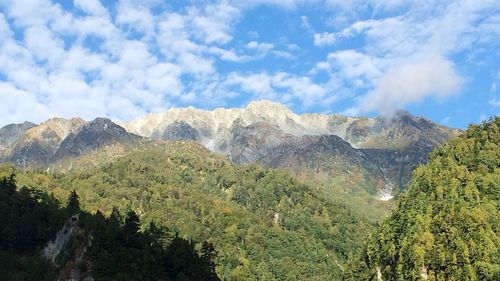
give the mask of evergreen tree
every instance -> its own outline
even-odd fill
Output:
[[[70,194],[68,200],[67,210],[72,214],[78,213],[80,210],[79,196],[78,195],[74,189]]]

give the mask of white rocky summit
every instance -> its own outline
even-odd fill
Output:
[[[198,131],[203,133],[202,142],[206,144],[217,142],[226,135],[227,135],[237,120],[241,126],[247,126],[258,122],[262,122],[270,125],[277,126],[285,133],[297,136],[310,135],[329,135],[333,134],[341,137],[345,136],[347,127],[354,121],[361,118],[354,118],[337,115],[313,114],[307,114],[299,115],[294,113],[282,104],[266,100],[252,101],[244,108],[218,108],[212,111],[191,108],[179,108],[171,109],[163,113],[155,113],[128,123],[122,124],[128,131],[142,136],[154,138],[173,123],[183,121]]]

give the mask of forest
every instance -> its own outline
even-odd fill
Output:
[[[472,125],[462,135],[437,149],[431,154],[429,163],[418,168],[413,174],[412,182],[407,192],[400,196],[396,209],[370,237],[357,256],[351,259],[346,275],[348,280],[431,280],[500,280],[500,117],[496,117],[480,125]]]
[[[214,259],[217,275],[223,280],[337,280],[341,278],[343,267],[350,253],[359,248],[363,240],[362,236],[374,227],[373,222],[341,201],[330,199],[309,183],[300,181],[287,172],[254,165],[237,165],[193,143],[181,142],[174,146],[140,149],[97,167],[89,167],[75,162],[75,166],[83,167],[64,172],[30,171],[17,171],[18,183],[46,192],[65,204],[73,189],[79,195],[81,209],[93,214],[101,213],[106,217],[111,216],[114,208],[123,214],[134,211],[139,218],[141,231],[146,231],[152,222],[184,239],[194,241],[196,249],[201,249],[204,240],[213,245],[218,255]]]
[[[216,253],[212,245],[205,241],[200,249],[195,249],[195,242],[181,238],[176,234],[170,234],[167,229],[161,228],[152,223],[143,232],[140,228],[139,217],[131,210],[123,217],[116,208],[108,218],[101,213],[91,214],[80,209],[77,192],[71,192],[67,205],[63,208],[57,199],[44,192],[25,187],[17,188],[14,174],[0,178],[0,220],[2,224],[0,231],[0,280],[44,280],[69,279],[65,267],[70,264],[78,248],[85,248],[85,254],[76,266],[83,272],[89,271],[95,280],[221,280],[216,276],[214,260]],[[79,217],[78,227],[62,251],[58,253],[53,262],[42,256],[42,250],[64,224],[67,219],[75,215]]]

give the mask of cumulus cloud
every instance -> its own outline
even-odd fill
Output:
[[[331,52],[324,61],[319,62],[312,70],[312,74],[326,72],[346,87],[352,88],[354,93],[359,95],[354,106],[345,111],[354,114],[367,111],[388,113],[397,109],[432,97],[443,98],[459,93],[464,80],[450,57],[470,48],[475,44],[497,32],[491,30],[490,25],[485,23],[492,20],[488,12],[499,8],[493,1],[478,1],[444,2],[434,5],[424,5],[403,1],[394,1],[384,4],[379,1],[370,1],[366,4],[387,11],[395,8],[403,10],[398,15],[366,20],[356,20],[336,32],[315,34],[314,43],[319,46],[344,42],[348,40],[362,40],[367,43],[361,48]],[[335,1],[330,1],[332,5],[339,7],[343,4]],[[354,13],[360,12],[353,9]]]
[[[35,97],[27,92],[18,89],[12,84],[4,82],[0,82],[0,92],[2,96],[2,101],[0,104],[0,110],[2,114],[3,121],[5,124],[19,122],[19,120],[23,120],[28,119],[37,122],[43,121],[51,116],[51,111],[44,105],[41,102],[37,101]],[[16,105],[15,107],[11,105]]]
[[[254,50],[259,53],[264,54],[265,54],[274,48],[274,46],[273,44],[260,42],[254,41],[252,41],[248,43],[247,42],[246,47],[249,49]]]
[[[73,1],[75,6],[88,14],[98,16],[103,16],[107,15],[107,11],[102,5],[99,0],[75,0]]]
[[[215,46],[229,42],[233,36],[229,34],[232,22],[239,16],[240,10],[224,2],[198,7],[192,6],[183,11],[154,14],[148,4],[137,1],[119,1],[115,7],[105,6],[98,0],[79,0],[74,2],[75,11],[66,10],[60,5],[47,0],[4,1],[0,5],[0,81],[4,80],[2,98],[3,104],[11,109],[8,118],[2,118],[2,122],[30,120],[37,121],[52,116],[72,117],[76,115],[89,119],[100,115],[125,120],[147,112],[164,110],[176,100],[188,100],[180,95],[185,89],[182,77],[189,74],[195,77],[217,76],[214,63],[216,58],[232,62],[248,60],[247,56],[239,56],[234,51]],[[23,99],[30,105],[22,106],[16,105]],[[35,119],[31,113],[39,113]],[[14,39],[14,28],[18,34]]]
[[[264,72],[261,73],[251,74],[231,73],[224,83],[225,91],[236,88],[238,90],[252,95],[253,99],[268,99],[277,100],[284,103],[297,102],[306,107],[323,103],[323,106],[328,106],[336,99],[328,95],[329,91],[327,87],[316,83],[307,77],[294,75],[284,72],[279,72],[271,74]]]
[[[323,46],[332,45],[336,40],[336,35],[333,33],[326,32],[322,33],[315,33],[314,36],[314,45],[322,47]]]
[[[381,74],[385,63],[383,59],[353,50],[343,50],[341,51],[333,52],[328,55],[326,60],[318,63],[316,65],[312,70],[312,73],[315,73],[324,71],[330,74],[339,76],[348,81],[360,81],[357,86],[367,86],[372,85]]]
[[[445,98],[457,93],[461,86],[462,80],[456,72],[452,62],[436,55],[413,62],[401,64],[397,64],[389,68],[380,79],[376,88],[360,98],[360,109],[363,111],[379,111],[385,114],[390,114],[395,110],[403,107],[409,104],[420,102],[430,96],[441,98]]]

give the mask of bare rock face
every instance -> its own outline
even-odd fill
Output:
[[[200,133],[186,122],[184,121],[176,121],[166,127],[163,133],[158,132],[154,132],[152,136],[153,139],[174,140],[172,141],[183,140],[200,140]]]
[[[71,133],[61,142],[60,146],[52,158],[51,161],[80,156],[98,148],[103,147],[107,145],[118,144],[124,145],[131,144],[135,141],[141,139],[141,137],[135,135],[127,132],[125,129],[106,118],[97,118],[94,120],[87,123],[81,127],[75,132]]]
[[[16,142],[10,153],[8,160],[12,161],[16,166],[23,167],[27,167],[48,164],[51,160],[52,155],[56,152],[63,140],[71,133],[79,129],[86,122],[79,118],[69,119],[55,118],[47,121],[39,125],[26,130]]]
[[[77,230],[78,228],[78,224],[79,216],[75,215],[70,218],[64,225],[62,229],[57,233],[55,239],[49,242],[43,250],[42,255],[54,265],[57,267],[63,266],[61,264],[57,264],[56,259],[66,246]]]
[[[102,118],[98,118],[91,122],[87,122],[79,118],[68,119],[58,118],[53,118],[37,126],[29,124],[21,126],[17,126],[19,129],[13,129],[11,125],[0,129],[0,139],[4,139],[5,143],[9,142],[9,146],[3,151],[2,161],[9,161],[18,167],[26,168],[37,167],[41,167],[62,159],[74,157],[87,153],[95,149],[108,145],[119,144],[123,145],[132,143],[142,138],[132,134],[108,119]],[[25,130],[19,128],[29,128]]]
[[[85,233],[82,228],[79,227],[79,215],[77,214],[69,218],[60,231],[58,231],[54,240],[48,242],[44,249],[42,251],[42,256],[48,260],[55,267],[59,270],[59,276],[57,280],[64,281],[90,281],[94,280],[90,271],[91,266],[90,263],[85,256],[86,251],[91,242],[92,238]],[[74,244],[74,247],[70,248],[68,244]],[[75,241],[71,243],[70,241]]]
[[[7,149],[12,145],[19,140],[19,138],[23,135],[25,131],[32,128],[36,126],[36,124],[29,122],[23,122],[25,123],[17,124],[10,124],[1,128],[0,129],[0,151],[6,150]]]

